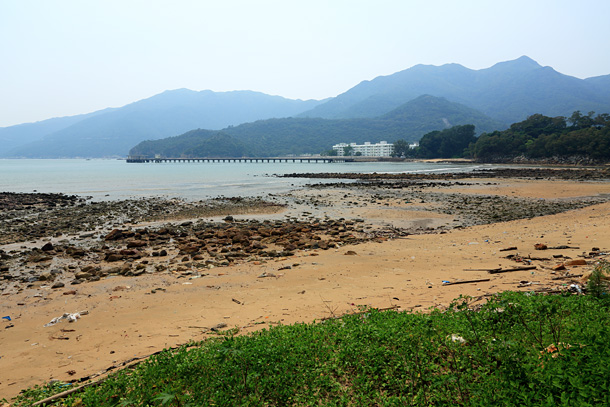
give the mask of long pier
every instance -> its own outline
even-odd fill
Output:
[[[130,156],[126,160],[127,163],[160,163],[181,162],[185,163],[194,162],[258,162],[279,163],[284,162],[303,163],[305,162],[312,163],[354,162],[354,157],[342,157],[338,156],[326,157],[235,157],[213,158],[202,157],[198,158],[172,158],[160,157]]]

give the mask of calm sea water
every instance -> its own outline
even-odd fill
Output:
[[[454,172],[469,171],[482,166],[469,164],[395,163],[151,163],[143,164],[127,163],[123,160],[82,160],[78,159],[52,160],[9,159],[0,161],[0,192],[50,192],[91,196],[95,200],[111,200],[157,196],[182,198],[196,200],[220,196],[263,196],[269,193],[285,192],[312,182],[321,181],[298,178],[276,178],[272,174],[336,172],[430,172],[439,171]]]

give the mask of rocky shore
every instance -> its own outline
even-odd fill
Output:
[[[57,194],[0,194],[0,202],[4,208],[0,216],[0,275],[0,291],[5,295],[27,289],[49,288],[56,289],[99,280],[110,275],[133,276],[163,272],[178,276],[197,276],[210,269],[248,262],[257,265],[273,259],[293,256],[296,251],[326,250],[377,239],[384,239],[426,233],[445,233],[450,229],[550,215],[605,202],[606,197],[584,197],[576,199],[539,199],[453,192],[457,187],[466,188],[475,184],[490,187],[497,184],[493,181],[477,183],[480,178],[515,178],[587,180],[604,178],[608,172],[599,170],[518,169],[512,168],[453,174],[290,174],[291,177],[350,178],[359,181],[311,184],[302,194],[289,193],[270,197],[273,201],[256,198],[220,198],[195,202],[158,198],[122,201],[87,202],[87,198]],[[413,214],[424,219],[444,216],[444,224],[430,221],[394,222],[388,210]],[[282,213],[288,211],[285,219],[250,220],[234,219],[233,215]],[[359,218],[357,210],[373,210],[389,213],[382,223]],[[470,176],[471,182],[455,181]],[[330,209],[337,216],[328,216]],[[327,191],[325,196],[316,192]]]
[[[177,276],[199,276],[212,268],[229,266],[242,262],[261,264],[271,259],[293,256],[296,250],[324,250],[375,239],[398,236],[402,233],[397,230],[373,230],[361,220],[319,219],[305,211],[300,219],[293,217],[281,220],[239,220],[228,214],[248,214],[271,213],[283,210],[286,205],[257,199],[231,198],[219,198],[195,203],[157,198],[148,200],[84,203],[84,199],[47,194],[39,197],[35,207],[27,203],[33,198],[12,193],[11,209],[3,212],[0,223],[4,248],[0,250],[0,292],[5,295],[27,289],[49,288],[56,289],[99,280],[110,275],[137,276],[147,273],[169,272]],[[224,216],[222,220],[203,220],[202,217]],[[54,202],[62,202],[60,209],[55,208]],[[139,228],[140,222],[148,225]]]
[[[610,180],[610,168],[606,167],[582,168],[545,168],[533,167],[531,168],[508,168],[480,169],[469,172],[431,173],[294,173],[279,175],[280,177],[297,178],[324,179],[381,180],[448,180],[478,178],[512,178],[535,179],[592,180]]]

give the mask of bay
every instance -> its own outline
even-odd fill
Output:
[[[273,174],[339,172],[346,173],[355,173],[448,172],[461,172],[489,166],[474,164],[459,164],[412,162],[328,163],[273,163],[251,162],[175,163],[127,163],[123,160],[93,159],[2,159],[0,163],[0,192],[36,192],[73,194],[90,197],[94,200],[112,200],[153,197],[183,198],[189,200],[199,200],[213,197],[260,196],[285,192],[313,182],[325,182],[324,180],[300,178],[277,178]]]

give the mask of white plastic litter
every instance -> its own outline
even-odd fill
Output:
[[[82,315],[87,315],[89,311],[86,310],[75,313],[64,313],[62,316],[54,318],[48,323],[43,326],[46,327],[52,326],[60,322],[65,319],[67,319],[69,323],[77,321]]]

